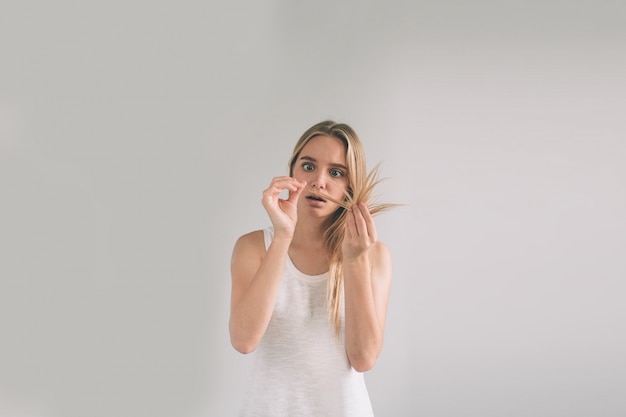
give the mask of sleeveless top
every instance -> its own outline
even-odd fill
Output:
[[[339,340],[335,335],[334,323],[328,319],[326,296],[328,273],[312,276],[299,271],[287,256],[272,316],[267,329],[256,351],[248,387],[239,417],[374,417],[363,375],[350,366],[345,348],[343,312]],[[273,228],[264,229],[266,250],[273,238]]]

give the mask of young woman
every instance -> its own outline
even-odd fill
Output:
[[[378,240],[372,215],[389,206],[383,205],[374,206],[368,201],[375,182],[374,175],[367,175],[363,148],[355,132],[348,125],[325,121],[313,126],[305,132],[297,143],[289,163],[290,175],[274,178],[263,194],[262,203],[272,223],[271,227],[241,236],[235,244],[231,264],[232,282],[230,332],[232,346],[241,353],[256,351],[256,361],[240,416],[294,417],[305,416],[329,417],[350,416],[367,417],[373,414],[362,372],[373,368],[382,347],[386,312],[392,276],[391,258],[387,247]],[[288,199],[279,198],[282,190],[288,190]]]

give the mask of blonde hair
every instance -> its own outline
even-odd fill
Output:
[[[318,136],[327,136],[336,138],[342,141],[346,148],[346,160],[348,185],[343,202],[319,192],[322,197],[339,205],[333,216],[331,224],[324,234],[325,245],[329,253],[329,273],[327,287],[327,299],[329,319],[335,323],[335,335],[339,336],[341,319],[341,303],[343,288],[343,262],[342,245],[345,232],[345,225],[347,212],[354,204],[365,203],[373,215],[396,205],[392,204],[379,204],[372,201],[372,191],[379,182],[378,177],[378,165],[371,172],[367,173],[365,155],[362,144],[355,131],[349,125],[328,120],[319,123],[309,128],[300,138],[296,144],[289,162],[289,171],[292,176],[295,164],[302,150],[310,140]]]

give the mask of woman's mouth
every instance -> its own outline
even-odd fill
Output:
[[[327,201],[319,197],[314,195],[310,195],[306,197],[306,198],[311,201],[315,201],[324,203]]]

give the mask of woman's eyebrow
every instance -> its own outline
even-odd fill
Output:
[[[300,160],[304,160],[312,162],[316,162],[318,161],[314,158],[309,156],[304,155],[299,158]],[[347,171],[347,167],[345,165],[337,163],[329,163],[330,166],[334,167],[341,168]]]

